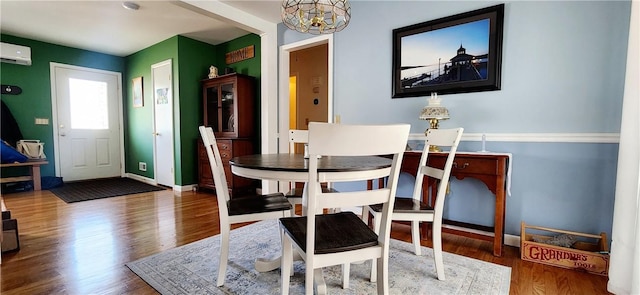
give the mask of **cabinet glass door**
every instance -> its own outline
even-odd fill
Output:
[[[211,126],[214,132],[220,132],[219,123],[218,125],[219,119],[218,113],[219,109],[219,105],[218,88],[217,86],[214,86],[206,88],[206,113],[209,116],[206,116],[206,122],[204,122],[205,126]]]
[[[221,123],[223,132],[235,132],[235,115],[234,100],[235,100],[233,88],[233,84],[222,84],[221,87],[221,93],[222,109],[221,111],[222,119]]]

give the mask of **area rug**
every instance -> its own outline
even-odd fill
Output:
[[[165,190],[165,188],[148,184],[128,178],[106,178],[100,179],[64,183],[62,186],[49,190],[58,197],[68,203],[84,201],[119,196],[133,194],[156,191]]]
[[[134,261],[126,264],[130,269],[161,294],[280,294],[280,271],[276,270],[263,273],[257,272],[254,267],[255,259],[261,257],[277,257],[280,252],[280,241],[277,220],[256,223],[231,231],[229,261],[226,277],[225,286],[218,288],[216,284],[220,241],[218,236],[211,237]],[[509,294],[511,268],[444,252],[444,258],[446,281],[437,281],[431,248],[423,248],[423,256],[417,256],[413,253],[411,244],[393,239],[390,245],[390,294]],[[376,284],[369,282],[370,262],[351,265],[349,289],[341,289],[341,266],[328,267],[323,270],[329,294],[377,294]],[[304,265],[302,261],[295,261],[294,266],[295,275],[291,278],[290,294],[304,294]]]

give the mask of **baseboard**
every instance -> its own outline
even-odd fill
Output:
[[[197,185],[195,184],[190,184],[192,185],[176,186],[174,184],[173,189],[174,191],[179,192],[196,191],[197,189]]]
[[[504,237],[504,244],[510,246],[516,247],[520,247],[520,236],[505,234]]]
[[[142,182],[152,185],[157,185],[157,182],[153,179],[148,178],[140,175],[130,173],[126,173],[125,176],[125,177],[136,180]]]
[[[156,179],[151,179],[146,177],[135,174],[129,173],[125,173],[125,177],[129,178],[149,184],[158,186],[158,183],[154,180]],[[198,188],[196,184],[191,184],[189,185],[180,186],[174,185],[171,189],[176,192],[181,192],[194,191]]]

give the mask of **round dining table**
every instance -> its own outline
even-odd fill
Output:
[[[248,178],[264,180],[294,182],[305,182],[302,213],[306,215],[306,200],[307,196],[306,187],[308,180],[308,161],[303,154],[292,154],[257,154],[234,157],[230,161],[231,170],[233,174]],[[357,181],[376,179],[387,176],[391,168],[392,160],[388,158],[376,156],[322,156],[318,162],[318,182]],[[258,258],[255,263],[256,270],[262,272],[273,270],[280,267],[280,257],[270,259]],[[319,294],[326,294],[326,286],[320,269],[317,269],[316,279],[315,283]]]
[[[230,160],[231,170],[233,174],[240,176],[254,179],[280,181],[297,182],[304,182],[308,181],[308,160],[301,154],[286,154],[257,154],[235,157]],[[392,160],[388,158],[376,156],[326,156],[319,158],[318,165],[319,182],[334,181],[353,181],[374,179],[382,177],[387,173],[391,166]]]

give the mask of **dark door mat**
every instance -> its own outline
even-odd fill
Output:
[[[117,196],[164,190],[167,188],[151,185],[128,178],[106,178],[101,179],[81,181],[65,183],[60,187],[49,190],[67,203],[69,203],[112,197]]]

